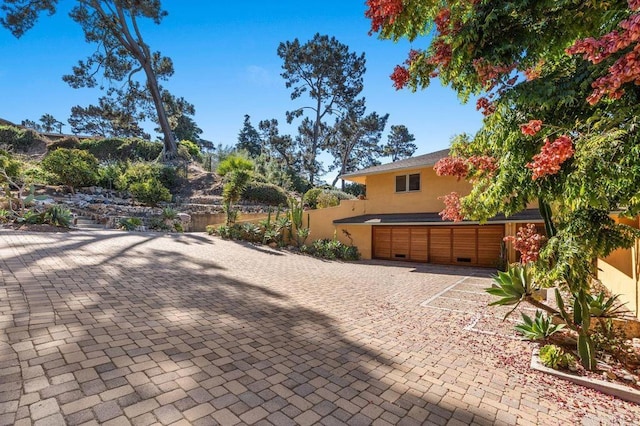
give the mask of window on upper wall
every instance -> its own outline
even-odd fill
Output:
[[[396,188],[396,192],[403,192],[420,191],[420,176],[419,172],[414,174],[402,175],[395,177],[396,181],[395,183]]]

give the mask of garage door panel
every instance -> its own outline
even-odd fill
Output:
[[[498,264],[502,250],[502,244],[504,236],[504,226],[500,225],[501,226],[483,226],[478,229],[478,244],[479,248],[478,255],[478,262],[479,266],[494,267],[498,266]]]
[[[477,250],[477,229],[474,227],[466,227],[464,228],[453,228],[453,262],[457,263],[473,265],[477,264],[477,258],[476,254]]]
[[[374,257],[384,259],[391,259],[391,229],[382,227],[373,227],[373,234]]]
[[[430,239],[429,258],[432,263],[451,263],[451,245],[452,241],[451,236],[451,228],[439,228],[433,227],[430,231]]]
[[[429,228],[422,226],[424,227],[419,227],[411,228],[410,239],[410,258],[412,261],[423,262],[428,262],[428,242]]]
[[[392,258],[402,260],[409,260],[410,244],[410,229],[407,227],[397,227],[392,229],[391,234],[391,252]]]

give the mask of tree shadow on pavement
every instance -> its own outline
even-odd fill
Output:
[[[5,418],[15,421],[35,415],[35,401],[24,396],[37,393],[39,399],[59,409],[51,412],[70,424],[94,420],[100,423],[113,419],[175,421],[223,423],[268,421],[272,424],[319,423],[330,424],[370,424],[376,421],[394,424],[444,423],[454,418],[469,424],[477,415],[489,420],[492,416],[477,408],[472,412],[441,404],[441,396],[429,392],[431,383],[415,377],[421,365],[408,358],[400,362],[385,355],[365,336],[348,336],[336,319],[278,290],[267,268],[251,278],[231,271],[231,266],[211,260],[217,257],[216,246],[205,240],[191,253],[176,248],[183,242],[168,238],[110,233],[56,238],[27,235],[10,239],[15,254],[0,258],[11,296],[16,299],[21,295],[28,306],[48,307],[53,315],[40,317],[30,310],[27,321],[16,323],[18,301],[1,305],[6,318],[15,318],[4,323],[3,340],[13,348],[13,355],[3,349],[0,361],[15,364],[15,357],[21,361],[22,396],[8,392]],[[52,266],[51,259],[65,263]]]

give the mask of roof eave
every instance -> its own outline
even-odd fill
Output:
[[[364,179],[368,176],[383,174],[394,173],[403,171],[412,170],[423,168],[429,168],[433,167],[436,163],[426,163],[428,164],[415,165],[402,167],[391,169],[376,171],[368,173],[357,173],[342,175],[338,176],[339,179],[347,180],[359,183],[364,183],[357,180],[355,180],[360,178]]]

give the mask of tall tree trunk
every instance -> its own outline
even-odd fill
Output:
[[[312,143],[312,152],[311,163],[309,173],[310,183],[313,187],[316,173],[315,166],[316,168],[316,158],[318,146],[319,133],[320,121],[322,116],[321,111],[322,106],[320,96],[317,100],[316,113],[316,119],[314,123]]]
[[[156,109],[159,124],[163,134],[164,148],[163,160],[166,162],[171,162],[177,158],[177,146],[162,100],[156,77],[149,62],[146,60],[143,66],[147,79],[147,85],[152,97],[154,105]]]

